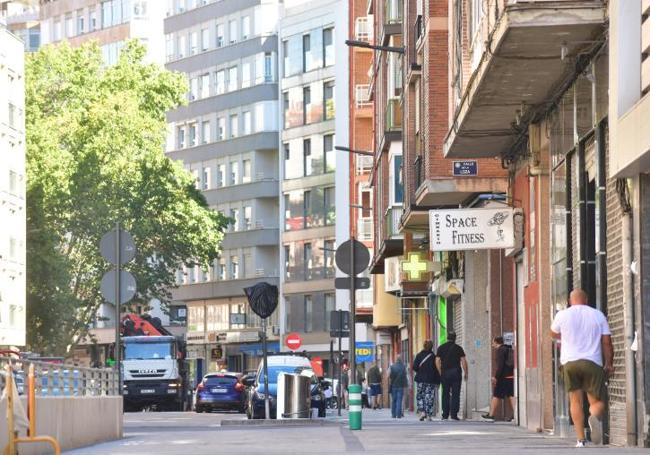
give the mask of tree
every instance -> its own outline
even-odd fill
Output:
[[[103,66],[99,47],[95,43],[72,49],[68,44],[46,47],[28,57],[26,64],[27,194],[27,255],[28,341],[31,349],[48,354],[64,355],[85,335],[103,301],[99,293],[100,278],[110,267],[98,253],[99,239],[118,222],[133,234],[138,251],[135,261],[126,266],[136,277],[138,291],[134,302],[146,305],[154,297],[168,304],[175,281],[175,271],[184,264],[208,267],[217,256],[227,219],[209,208],[190,174],[164,154],[166,127],[165,113],[183,102],[188,86],[183,76],[143,62],[145,48],[132,40],[122,49],[118,64],[108,67]]]

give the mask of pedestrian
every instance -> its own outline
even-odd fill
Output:
[[[416,382],[416,390],[417,410],[420,414],[420,421],[427,419],[431,421],[434,414],[434,407],[435,399],[440,382],[440,375],[435,365],[436,354],[432,351],[433,343],[430,339],[424,342],[423,349],[415,357],[412,368],[415,373],[414,381]]]
[[[589,415],[588,422],[590,427],[591,443],[601,444],[603,439],[602,416],[605,410],[605,379],[614,371],[613,362],[614,354],[610,329],[605,315],[600,311],[587,305],[588,297],[583,289],[574,289],[569,296],[570,307],[557,313],[551,326],[551,336],[560,342],[560,360],[562,372],[569,395],[570,411],[577,437],[576,447],[585,447],[587,443],[585,436],[583,402],[585,392],[589,403]]]
[[[397,355],[395,362],[389,369],[389,386],[391,397],[391,414],[392,418],[403,418],[403,402],[404,390],[408,385],[407,372],[401,356]]]
[[[347,361],[348,360],[344,360],[342,364],[341,383],[341,392],[340,396],[342,401],[341,409],[348,409],[348,398],[349,376],[349,365]]]
[[[502,336],[498,336],[493,339],[492,346],[496,351],[496,369],[494,377],[492,377],[493,391],[493,398],[492,396],[490,411],[482,416],[485,419],[494,421],[497,408],[502,401],[504,408],[504,419],[508,421],[512,421],[513,417],[505,419],[505,407],[506,401],[510,403],[510,408],[514,411],[514,353],[511,346],[504,344],[504,340]]]
[[[438,348],[436,359],[436,366],[441,377],[442,389],[442,419],[460,420],[458,414],[460,406],[460,393],[463,378],[466,382],[468,378],[468,367],[465,353],[462,347],[456,344],[456,333],[450,331],[447,336],[448,341]]]
[[[381,372],[376,361],[367,372],[367,377],[369,386],[369,390],[371,398],[371,405],[373,410],[381,408],[380,396],[382,392],[381,387],[381,383],[382,379]]]

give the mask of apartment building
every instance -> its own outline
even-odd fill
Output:
[[[335,267],[334,256],[335,247],[349,237],[349,190],[348,155],[334,152],[338,140],[346,141],[348,136],[348,75],[346,62],[347,52],[343,43],[347,29],[347,3],[343,1],[324,1],[287,2],[280,24],[280,93],[282,114],[280,158],[281,192],[281,256],[282,260],[281,293],[281,326],[283,335],[298,331],[303,338],[302,349],[329,359],[329,312],[337,308],[348,309],[347,292],[341,292],[339,300],[334,288]],[[326,359],[324,363],[326,370],[329,365]]]
[[[127,40],[137,38],[147,45],[147,58],[149,62],[163,64],[165,52],[163,36],[163,21],[167,7],[166,2],[161,0],[40,0],[41,36],[42,44],[56,43],[66,40],[73,46],[95,40],[101,48],[104,61],[108,65],[116,63],[121,49]]]
[[[40,29],[38,0],[0,0],[0,22],[3,22],[8,30],[23,41],[25,52],[31,52],[36,51],[40,46]]]
[[[196,178],[196,187],[202,191],[211,207],[232,220],[223,241],[220,256],[209,270],[186,267],[178,272],[179,288],[172,291],[174,303],[187,306],[187,338],[197,377],[203,372],[226,368],[236,371],[256,368],[261,352],[259,332],[261,321],[250,309],[242,289],[261,281],[279,285],[279,241],[278,102],[277,33],[279,6],[274,2],[225,0],[220,2],[175,2],[165,21],[166,68],[186,74],[189,81],[188,104],[168,112],[169,134],[167,153],[170,158],[181,161]],[[279,350],[277,314],[269,322],[270,350]]]
[[[25,152],[25,125],[24,112],[25,108],[24,51],[23,42],[0,23],[0,160],[3,164],[0,169],[0,217],[3,221],[0,231],[0,347],[23,347],[26,343],[26,257]]]

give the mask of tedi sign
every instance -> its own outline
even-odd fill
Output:
[[[433,210],[429,211],[430,221],[430,247],[432,251],[450,251],[488,249],[505,249],[514,247],[514,237],[513,208],[509,207],[501,208],[483,208],[463,209]]]

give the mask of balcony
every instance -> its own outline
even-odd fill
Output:
[[[498,2],[493,2],[480,23],[470,53],[471,74],[465,87],[461,77],[457,78],[452,90],[460,95],[450,130],[445,140],[444,153],[447,158],[476,158],[497,156],[514,145],[519,134],[511,127],[520,110],[524,110],[524,125],[538,109],[552,101],[553,92],[559,84],[573,73],[577,56],[591,47],[602,37],[606,21],[606,8],[603,1],[542,0],[521,2],[506,0],[500,10],[495,9]],[[457,32],[449,30],[452,37]]]
[[[380,274],[384,273],[384,259],[388,257],[398,256],[403,254],[403,235],[399,233],[400,226],[400,222],[403,212],[403,208],[394,206],[389,208],[379,222],[378,231],[379,238],[375,240],[376,247],[374,256],[369,267],[370,273],[375,274]]]
[[[361,241],[372,241],[374,234],[374,228],[373,223],[371,218],[359,218],[357,221],[357,239]]]
[[[373,15],[367,15],[369,16],[357,17],[355,21],[355,36],[356,40],[361,41],[372,43],[373,39]]]
[[[387,239],[402,238],[403,236],[399,231],[400,224],[400,220],[402,216],[403,212],[403,207],[392,207],[387,210],[384,221],[385,234],[384,238]]]
[[[373,156],[363,155],[358,155],[355,157],[356,161],[356,171],[357,175],[371,172],[372,168],[373,168],[374,160]]]
[[[403,0],[386,0],[385,4],[383,26],[381,30],[381,44],[386,45],[390,36],[397,35],[401,35],[402,33]]]
[[[362,109],[372,107],[372,102],[370,98],[369,84],[356,84],[355,89],[355,105],[357,109]]]
[[[393,98],[388,101],[386,110],[385,123],[385,132],[402,132],[402,107],[399,99]]]

